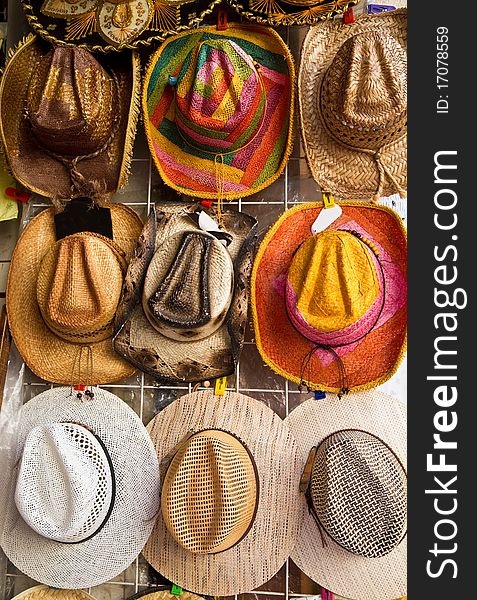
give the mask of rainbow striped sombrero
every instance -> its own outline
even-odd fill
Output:
[[[284,168],[291,150],[293,135],[294,67],[291,55],[286,45],[273,29],[254,25],[230,24],[225,31],[218,30],[215,26],[203,27],[180,34],[169,39],[152,55],[145,78],[142,104],[145,127],[151,153],[161,176],[166,183],[183,194],[210,199],[236,199],[262,190],[278,178]]]

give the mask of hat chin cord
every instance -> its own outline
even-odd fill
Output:
[[[70,392],[69,396],[73,396],[73,390],[78,389],[76,396],[78,400],[83,401],[83,390],[85,386],[84,395],[91,400],[94,398],[94,394],[92,390],[93,380],[92,382],[93,372],[93,351],[91,345],[79,345],[74,356],[71,372]],[[84,354],[86,359],[86,374],[83,380],[81,370]]]

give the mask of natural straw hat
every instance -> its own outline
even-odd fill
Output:
[[[110,212],[114,239],[88,232],[74,234],[56,240],[54,209],[46,209],[30,221],[19,239],[12,257],[7,285],[6,304],[12,336],[21,355],[33,372],[44,379],[58,383],[87,385],[112,382],[133,375],[134,369],[114,352],[112,346],[113,326],[127,265],[141,231],[141,222],[134,210],[119,204],[105,204]]]
[[[170,202],[157,204],[146,222],[134,256],[129,266],[123,293],[116,317],[117,334],[114,339],[114,349],[132,364],[162,381],[171,383],[197,382],[233,374],[242,346],[246,327],[249,281],[255,248],[256,221],[252,217],[227,207],[222,211],[220,228],[206,211],[197,211],[197,205]]]
[[[16,180],[35,193],[58,199],[113,193],[127,183],[139,109],[139,57],[134,53],[126,57],[104,57],[100,60],[84,49],[70,46],[53,48],[35,36],[29,35],[9,57],[0,85],[0,131],[8,164]]]
[[[352,26],[336,21],[322,23],[310,29],[302,46],[298,85],[302,137],[308,163],[313,176],[323,190],[343,199],[376,199],[396,193],[406,196],[407,171],[407,8],[375,15],[363,15]]]
[[[230,24],[224,31],[212,26],[192,30],[166,40],[152,56],[144,78],[142,109],[147,138],[152,156],[160,175],[169,186],[186,195],[219,200],[237,199],[260,191],[276,180],[283,171],[291,150],[293,134],[294,86],[294,65],[289,49],[274,29],[246,24]]]
[[[39,585],[28,589],[15,596],[12,600],[96,600],[89,594],[82,590],[74,590],[56,589],[43,585]]]
[[[127,598],[127,600],[177,600],[177,595],[172,594],[169,590],[157,590],[153,588],[148,588],[137,593]],[[192,593],[187,591],[183,590],[180,595],[181,600],[204,600],[203,598]]]
[[[279,218],[266,235],[258,251],[252,274],[251,300],[256,342],[262,358],[276,372],[301,386],[341,393],[369,389],[386,381],[396,370],[404,354],[406,346],[406,234],[400,217],[389,208],[361,202],[342,202],[342,215],[326,229],[313,235],[311,226],[324,209],[322,203],[305,203],[290,209]]]
[[[3,402],[3,393],[8,367],[8,361],[10,352],[11,340],[11,336],[8,324],[6,309],[5,305],[1,308],[0,317],[0,409]]]
[[[24,405],[18,439],[16,467],[7,490],[5,525],[1,542],[2,548],[13,564],[28,576],[47,585],[63,588],[81,588],[99,585],[118,575],[136,558],[151,532],[159,506],[160,489],[159,466],[155,451],[147,432],[136,413],[115,395],[100,388],[93,388],[88,396],[81,396],[64,386],[45,391]]]
[[[215,396],[212,391],[200,391],[182,397],[160,412],[147,426],[161,464],[161,476],[164,480],[164,492],[161,499],[162,510],[157,519],[155,527],[143,551],[145,559],[167,579],[197,594],[230,595],[251,591],[269,580],[280,568],[288,556],[295,542],[305,509],[300,499],[299,486],[300,470],[296,460],[296,443],[279,417],[263,403],[238,393],[227,392],[222,396]]]
[[[345,402],[332,394],[320,401],[308,400],[293,410],[285,421],[299,444],[303,489],[311,482],[311,488],[302,493],[301,503],[308,506],[308,513],[304,519],[297,544],[291,554],[291,558],[306,575],[330,591],[355,600],[390,600],[406,595],[406,560],[407,556],[406,529],[406,407],[388,395],[374,391],[352,394]],[[311,448],[317,448],[315,458],[310,453]]]

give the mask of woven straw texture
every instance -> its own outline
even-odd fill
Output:
[[[100,531],[93,537],[81,543],[65,544],[44,538],[30,529],[20,516],[13,499],[15,475],[9,483],[11,490],[8,495],[5,526],[1,542],[2,548],[13,564],[29,577],[53,587],[66,588],[84,588],[99,585],[118,575],[136,558],[151,532],[155,516],[159,510],[160,492],[159,466],[154,448],[148,435],[138,416],[118,397],[102,389],[93,388],[94,398],[90,401],[81,401],[64,386],[41,393],[23,407],[21,428],[18,439],[18,460],[21,455],[26,436],[36,426],[67,421],[80,423],[92,430],[105,446],[111,459],[116,483],[116,491],[113,509],[110,516]]]
[[[143,590],[129,597],[127,600],[137,600],[141,597],[141,600],[177,600],[177,596],[171,594],[169,590],[164,590],[156,591],[149,589]],[[181,600],[204,600],[200,597],[190,592],[183,590],[181,596]]]
[[[327,22],[310,29],[303,44],[298,80],[298,92],[302,135],[308,163],[313,176],[324,191],[329,191],[338,198],[375,200],[379,197],[399,193],[405,196],[407,181],[406,105],[407,97],[407,8],[376,15],[367,15],[359,17],[353,27],[338,21]]]
[[[223,396],[215,396],[212,391],[201,391],[184,396],[166,408],[148,424],[148,428],[160,461],[192,430],[216,428],[231,432],[244,442],[256,465],[259,482],[259,504],[252,527],[242,540],[227,551],[211,555],[193,554],[183,549],[172,537],[166,527],[161,514],[158,518],[154,530],[143,551],[146,560],[166,578],[185,588],[199,594],[216,595],[230,595],[250,591],[266,582],[279,570],[295,543],[298,530],[302,522],[305,508],[300,499],[299,488],[300,469],[296,455],[296,443],[279,417],[264,404],[244,395],[228,392]]]
[[[324,533],[326,545],[322,543],[320,533],[312,514],[308,513],[304,519],[297,544],[291,554],[291,558],[306,575],[327,589],[347,598],[358,600],[390,600],[406,595],[406,573],[407,542],[406,538],[390,553],[380,558],[368,558],[351,553],[340,546]],[[357,429],[365,431],[379,438],[388,445],[404,466],[406,461],[406,433],[407,427],[406,408],[393,398],[382,393],[371,391],[354,394],[344,400],[332,395],[321,401],[310,400],[297,407],[285,420],[299,446],[301,473],[306,463],[310,449],[320,444],[326,437],[342,429]],[[304,494],[300,502],[306,506]]]
[[[55,244],[56,239],[53,209],[46,209],[30,222],[19,239],[12,257],[7,286],[7,298],[6,303],[12,336],[21,355],[32,371],[45,380],[62,384],[81,383],[109,383],[129,376],[134,373],[134,368],[114,353],[111,342],[111,337],[95,343],[88,343],[92,349],[93,365],[92,373],[88,373],[87,361],[83,360],[80,366],[80,375],[84,381],[71,381],[78,378],[78,355],[80,344],[67,341],[52,331],[44,321],[37,300],[37,283],[43,258]],[[130,259],[141,231],[141,222],[134,210],[119,204],[107,204],[111,211],[114,242],[124,254],[126,261]],[[105,271],[99,284],[104,289]],[[73,283],[74,277],[69,280]]]
[[[252,524],[258,500],[258,493],[256,475],[252,460],[245,446],[235,436],[223,431],[208,430],[198,433],[188,439],[179,447],[168,468],[162,488],[161,505],[163,518],[170,533],[181,546],[193,553],[204,554],[218,553],[230,548],[242,539]]]
[[[337,392],[343,387],[337,363],[330,351],[319,349],[312,353],[314,345],[294,328],[287,314],[285,299],[286,277],[295,251],[303,241],[311,237],[311,226],[322,208],[322,203],[306,203],[293,208],[282,215],[268,232],[258,251],[252,275],[251,299],[256,343],[262,357],[273,370],[290,380],[299,384],[303,382],[315,389]],[[347,387],[354,391],[361,391],[375,387],[390,378],[399,366],[406,349],[407,296],[406,275],[407,262],[405,230],[398,215],[388,208],[371,204],[342,202],[343,214],[327,230],[345,229],[358,231],[379,249],[386,283],[385,303],[378,321],[370,333],[357,343],[335,348],[345,367],[347,378]],[[310,358],[304,369],[304,361],[311,351]]]
[[[203,339],[178,341],[162,335],[150,323],[145,315],[141,302],[144,280],[155,249],[160,248],[170,238],[180,232],[198,230],[187,215],[196,209],[196,205],[172,203],[162,204],[157,203],[156,212],[152,211],[145,225],[134,257],[129,266],[122,297],[118,310],[116,327],[119,332],[114,339],[115,350],[134,365],[164,382],[197,382],[232,374],[241,351],[246,327],[249,281],[253,261],[256,221],[247,215],[228,208],[223,210],[222,221],[223,230],[232,236],[232,242],[227,248],[234,265],[234,295],[224,322],[213,334]],[[151,287],[159,285],[157,280]]]
[[[302,25],[313,24],[323,20],[332,19],[335,15],[340,14],[345,11],[348,7],[355,5],[359,1],[341,0],[227,0],[239,13],[247,19],[253,21],[263,24],[267,24],[276,26],[281,25],[287,26],[294,25]]]
[[[244,197],[262,190],[278,178],[285,166],[291,150],[293,131],[294,89],[294,65],[289,49],[273,30],[252,25],[230,23],[226,31],[218,31],[216,27],[203,27],[167,40],[151,58],[144,80],[142,111],[150,150],[161,177],[169,185],[184,194],[203,198],[231,200]],[[177,78],[177,86],[169,83],[169,76]]]
[[[9,355],[10,351],[11,339],[6,310],[5,306],[3,306],[0,313],[0,409],[3,401],[3,392],[7,371]]]
[[[81,590],[71,590],[53,589],[47,586],[39,585],[26,590],[15,596],[12,600],[95,600],[91,595]]]
[[[126,185],[128,176],[139,111],[139,58],[134,52],[131,59],[119,61],[116,56],[99,62],[83,49],[65,48],[53,50],[37,37],[30,35],[18,48],[9,59],[0,84],[0,131],[7,161],[15,179],[31,191],[46,196],[67,199],[75,195],[87,195],[84,190],[72,192],[72,177],[65,161],[72,161],[77,156],[83,157],[76,164],[76,183],[90,186],[94,182],[102,193],[111,193]],[[58,130],[69,132],[69,136],[58,136]],[[58,137],[66,143],[57,144]],[[26,109],[30,118],[24,118]]]

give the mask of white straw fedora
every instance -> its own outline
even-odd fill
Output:
[[[344,401],[332,393],[324,400],[309,400],[294,409],[285,421],[298,442],[301,461],[301,501],[308,509],[297,543],[290,557],[306,575],[325,588],[339,595],[356,600],[390,600],[406,595],[406,475],[404,466],[406,457],[406,407],[393,398],[377,391],[355,393]],[[314,456],[310,452],[314,447],[317,451]]]
[[[143,551],[145,559],[167,579],[196,594],[227,596],[252,591],[273,577],[285,561],[294,545],[305,511],[299,492],[300,467],[296,443],[283,421],[266,405],[242,394],[228,392],[222,396],[216,396],[209,390],[188,394],[168,406],[149,423],[148,428],[161,464],[161,475],[164,479],[160,513],[153,531]]]
[[[25,404],[22,411],[18,442],[16,466],[7,488],[5,526],[0,544],[11,562],[32,579],[53,587],[70,589],[92,587],[108,581],[123,571],[138,555],[151,532],[159,505],[160,478],[157,456],[146,430],[133,410],[115,395],[102,389],[92,388],[85,394],[71,392],[70,388],[58,387],[44,392]]]

